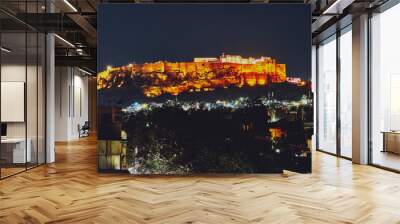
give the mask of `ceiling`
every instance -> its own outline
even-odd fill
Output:
[[[37,0],[33,1],[19,0],[1,0],[0,5],[0,19],[3,32],[15,33],[29,27],[30,31],[49,32],[54,32],[58,35],[55,39],[56,47],[56,65],[65,66],[78,66],[96,74],[97,11],[96,11],[98,4],[105,3],[143,3],[147,4],[158,3],[242,3],[258,4],[293,3],[305,3],[311,5],[313,16],[312,26],[313,38],[315,39],[323,34],[339,20],[351,14],[355,14],[369,8],[382,4],[384,0],[46,0]],[[11,34],[7,34],[4,38],[10,38],[15,41],[21,41],[19,37],[13,38]]]

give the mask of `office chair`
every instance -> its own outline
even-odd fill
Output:
[[[89,135],[90,126],[89,121],[85,121],[85,122],[80,128],[80,125],[78,125],[79,134],[79,138],[84,137],[90,136]]]

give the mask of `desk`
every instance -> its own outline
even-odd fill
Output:
[[[25,152],[25,138],[8,138],[4,139],[1,139],[2,152],[1,153],[2,159],[3,159],[8,163],[20,164],[21,163],[31,162],[31,139],[28,138],[27,141],[28,143]]]
[[[382,152],[390,152],[398,154],[400,154],[400,131],[385,131],[380,133],[384,134],[383,135],[383,148]]]

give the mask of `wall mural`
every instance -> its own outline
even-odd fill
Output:
[[[311,156],[310,147],[313,130],[313,96],[311,90],[311,13],[308,5],[220,4],[191,4],[112,5],[104,4],[99,7],[99,42],[98,75],[97,79],[99,124],[98,131],[98,171],[128,171],[133,174],[181,174],[204,173],[278,173],[285,169],[304,173],[311,172]]]

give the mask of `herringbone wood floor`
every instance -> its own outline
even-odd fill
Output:
[[[308,175],[291,173],[287,176],[277,175],[231,175],[176,177],[140,177],[112,174],[97,174],[96,169],[96,149],[94,137],[79,141],[57,145],[57,163],[40,167],[10,178],[0,181],[0,223],[212,223],[383,223],[400,223],[400,175],[381,170],[373,167],[353,165],[348,161],[317,152],[313,155],[313,173]]]

